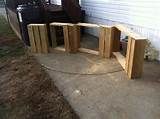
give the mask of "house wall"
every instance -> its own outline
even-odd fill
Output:
[[[61,5],[61,0],[51,0],[51,3],[54,4]]]
[[[132,29],[136,32],[146,37],[150,40],[152,44],[160,54],[160,17],[159,13],[160,9],[160,0],[81,0],[81,5],[83,10],[84,9],[86,12],[86,22],[97,23],[102,24],[106,24],[111,25],[119,23],[124,24],[128,27]],[[88,30],[88,32],[94,34],[98,35],[97,30],[93,29],[94,30]],[[156,57],[156,58],[160,60],[160,55]]]
[[[51,0],[51,3],[54,4],[61,5],[61,0]],[[81,4],[81,0],[79,0],[80,6]]]
[[[4,1],[2,0],[0,0],[0,8],[2,8],[6,5],[4,5]]]

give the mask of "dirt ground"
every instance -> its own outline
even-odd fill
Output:
[[[22,43],[15,39],[11,40],[6,40],[6,42],[4,42],[1,38],[0,47],[1,53],[3,49],[5,53],[6,51],[6,55],[1,54],[0,52],[1,57],[0,70],[0,119],[78,119],[77,115],[74,112],[70,106],[65,100],[62,95],[51,81],[49,77],[43,70],[41,67],[33,57],[28,55],[29,54],[25,54]]]
[[[77,119],[79,118],[68,103],[64,98],[63,96],[56,87],[49,77],[42,68],[32,56],[27,53],[24,49],[23,43],[14,36],[12,37],[8,37],[1,34],[0,35],[0,119]]]

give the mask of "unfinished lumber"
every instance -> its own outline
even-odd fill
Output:
[[[80,27],[78,25],[69,23],[61,23],[53,22],[55,23],[51,23],[50,26],[55,26],[53,27],[58,26],[62,26],[63,28],[64,40],[64,44],[66,52],[72,53],[76,53],[77,52],[79,47],[80,47]]]
[[[37,49],[37,53],[42,53],[41,41],[40,37],[39,28],[37,25],[33,25],[35,26],[32,26],[34,31],[34,36],[36,44]]]
[[[146,39],[135,39],[131,37],[130,36],[128,43],[127,54],[126,58],[126,62],[125,71],[126,71],[129,78],[140,78],[142,76],[143,70],[144,55],[146,42]]]
[[[102,27],[100,27],[100,31],[99,35],[100,33],[99,38],[99,55],[102,57],[104,57],[105,49],[105,42],[106,32],[106,28]]]
[[[49,48],[48,37],[47,28],[46,24],[30,24],[29,26],[28,24],[28,29],[29,37],[31,45],[32,52],[35,53],[48,53]]]
[[[99,52],[100,56],[107,58],[111,57],[112,51],[113,38],[112,38],[113,36],[112,31],[112,27],[105,25],[101,25],[86,23],[70,24],[72,23],[59,23],[55,22],[50,24],[52,26],[61,26],[63,27],[64,39],[65,46],[66,52],[69,52],[76,53],[80,47],[80,27],[85,27],[96,28],[100,28],[99,46]]]
[[[57,22],[50,23],[50,26],[73,26],[73,24],[71,23],[62,23],[58,22]]]
[[[54,50],[65,52],[66,51],[64,47],[55,47]]]
[[[44,24],[42,27],[40,24],[39,29],[39,31],[41,42],[42,53],[48,53],[49,49],[48,47],[49,47],[48,35],[47,30],[47,26]]]
[[[81,28],[79,26],[75,25],[73,27],[74,34],[73,41],[74,46],[73,44],[74,53],[75,52],[77,52],[80,47],[80,43],[81,33]]]
[[[99,44],[99,50],[100,54],[99,52],[100,56],[101,56],[105,58],[110,58],[112,54],[112,46],[113,42],[112,33],[112,27],[109,27],[101,26],[100,29]]]
[[[100,26],[96,24],[86,23],[79,23],[75,25],[78,25],[76,26],[85,27],[95,28],[98,27],[96,28],[100,27]]]
[[[131,37],[129,37],[127,45],[126,58],[125,70],[128,74],[130,64],[128,63],[132,63],[130,61],[131,57],[130,59],[131,55],[134,55],[129,53],[132,53],[131,50],[133,48],[132,43],[133,41]]]
[[[99,55],[99,52],[97,51],[85,48],[79,48],[78,51],[84,53],[92,54],[95,55]]]
[[[36,44],[35,40],[33,27],[30,25],[29,24],[28,28],[29,40],[30,38],[31,51],[32,53],[36,53],[37,51]]]
[[[141,39],[144,40],[142,39],[146,39],[145,38],[134,32],[132,30],[121,24],[117,24],[116,26],[115,24],[115,28],[116,28],[127,35],[135,39],[139,39],[137,40]]]
[[[69,30],[68,26],[63,26],[64,39],[64,43],[66,52],[70,52],[70,45],[69,34]]]
[[[145,38],[134,32],[126,27],[122,25],[116,25],[113,30],[112,33],[114,37],[113,38],[113,53],[116,57],[117,59],[125,70],[130,80],[131,79],[136,78],[140,78],[142,76],[143,70],[144,53],[145,51],[146,38]],[[119,50],[119,46],[120,36],[121,32],[122,32],[129,36],[128,44],[127,48],[127,52],[126,57],[124,62],[124,57],[120,54]]]
[[[63,26],[64,35],[64,39],[66,52],[75,53],[77,52],[79,47],[80,47],[80,30],[79,26],[74,25],[70,26],[72,25],[65,25],[67,26]]]
[[[119,52],[113,52],[114,55],[124,70],[125,70],[126,60],[126,58]]]

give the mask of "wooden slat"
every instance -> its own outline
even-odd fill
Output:
[[[143,70],[144,55],[145,49],[146,40],[136,40],[132,38],[130,39],[132,40],[130,46],[131,47],[130,52],[127,57],[128,58],[129,56],[129,59],[125,59],[127,60],[125,61],[129,63],[126,63],[126,70],[128,75],[130,79],[133,78],[140,78],[142,76]]]
[[[71,26],[76,25],[82,27],[86,27],[95,28],[98,27],[96,28],[103,27],[110,27],[112,26],[98,24],[86,23],[79,23],[75,24],[69,23],[64,23],[58,22],[57,22],[50,23],[50,26]]]
[[[126,59],[126,66],[125,70],[127,73],[130,79],[133,78],[138,78],[142,76],[143,68],[144,55],[145,47],[145,42],[147,41],[143,40],[140,39],[139,41],[138,38],[136,41],[135,39],[130,37],[128,41],[128,45]]]
[[[55,47],[54,50],[65,52],[66,51],[64,47]]]
[[[134,60],[133,62],[134,58],[135,44],[135,40],[131,38],[131,46],[129,47],[131,47],[129,55],[130,55],[129,58],[128,62],[128,66],[127,73],[130,79],[132,78],[132,74],[133,64]]]
[[[95,55],[99,55],[99,52],[97,51],[84,48],[79,48],[79,50],[78,48],[79,52],[92,54]]]
[[[104,27],[100,27],[100,31],[99,40],[99,55],[102,57],[104,57],[105,47],[105,43],[106,29]]]
[[[75,41],[74,37],[75,35],[74,28],[72,26],[68,26],[68,32],[69,40],[68,38],[69,42],[68,40],[69,46],[69,51],[70,53],[74,51],[74,39]]]
[[[113,52],[114,56],[116,57],[118,61],[121,65],[123,68],[124,70],[125,68],[126,60],[124,56],[119,52]]]
[[[32,53],[36,53],[37,51],[36,44],[34,36],[34,32],[32,26],[28,25],[28,31],[30,43],[31,47],[31,51]]]
[[[31,26],[33,27],[35,40],[37,49],[37,53],[42,53],[41,41],[40,36],[39,28],[36,24],[35,26]]]
[[[113,39],[114,41],[112,32],[113,28],[111,27],[102,27],[101,25],[100,30],[99,45],[99,51],[101,56],[106,58],[110,58],[112,54],[113,41]]]
[[[142,76],[143,72],[144,57],[145,50],[146,40],[135,40],[135,44],[134,57],[133,62],[132,75],[129,75],[130,78],[140,78]]]
[[[49,43],[48,38],[47,27],[44,23],[44,25],[40,25],[39,28],[40,35],[41,43],[42,52],[44,53],[48,53],[49,49]]]
[[[125,68],[126,66],[125,71],[128,72],[129,70],[129,63],[132,63],[130,62],[131,56],[132,55],[134,54],[131,54],[131,48],[133,48],[132,44],[133,44],[132,40],[133,41],[131,37],[129,37],[128,41],[127,50],[126,59],[126,63]]]
[[[104,40],[105,41],[104,48],[105,46],[104,55],[105,58],[110,58],[112,54],[112,46],[113,48],[112,44],[113,46],[112,33],[112,28],[105,28],[106,32]]]
[[[79,48],[78,51],[84,53],[92,54],[95,55],[99,55],[99,52],[97,51],[84,48]],[[65,52],[65,48],[61,47],[55,47],[54,50]]]
[[[64,43],[66,52],[70,52],[70,44],[69,41],[70,43],[69,38],[69,30],[68,26],[63,26],[64,39]]]
[[[72,48],[71,49],[73,53],[76,53],[77,52],[79,47],[80,47],[80,36],[81,38],[80,31],[80,27],[76,25],[75,24],[72,28],[73,32],[72,37],[73,37],[71,43],[72,41],[72,47],[71,45]]]
[[[50,23],[50,26],[73,26],[75,24],[69,23],[62,23],[58,22],[57,22]]]
[[[80,27],[79,27],[75,25],[71,26],[63,26],[64,35],[64,39],[66,52],[75,53],[77,52],[79,47],[80,47]]]
[[[142,39],[147,39],[134,32],[130,29],[123,25],[119,24],[115,26],[116,28],[120,30],[120,31],[133,38],[136,40],[136,39],[140,40],[140,39],[144,40]]]
[[[79,23],[75,25],[78,25],[76,26],[87,27],[93,28],[98,27],[96,28],[100,27],[100,26],[96,24],[86,23]]]

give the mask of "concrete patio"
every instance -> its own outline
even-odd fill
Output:
[[[46,70],[59,89],[63,94],[74,109],[81,118],[82,119],[159,119],[160,117],[160,72],[160,64],[157,62],[145,62],[144,69],[144,76],[140,79],[132,80],[128,80],[126,74],[118,63],[115,59],[102,59],[96,56],[91,55],[87,54],[67,54],[60,52],[56,52],[51,54],[45,55],[35,55],[38,60]]]

